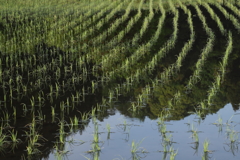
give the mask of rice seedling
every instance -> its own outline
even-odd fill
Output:
[[[131,110],[134,114],[135,113],[139,110],[139,106],[135,103],[137,102],[131,102],[131,107],[127,110]]]
[[[52,119],[52,123],[55,122],[55,115],[56,115],[55,111],[55,107],[51,106],[51,113]]]
[[[3,127],[2,126],[0,127],[0,150],[1,152],[4,151],[4,146],[7,143],[7,137],[9,137],[3,133]],[[1,124],[2,125],[2,124]]]
[[[93,139],[94,137],[93,142],[95,143],[99,143],[99,139],[98,126],[97,128],[98,125],[93,126],[95,127],[94,134]]]
[[[16,144],[21,142],[21,140],[17,138],[18,133],[16,130],[15,134],[13,129],[12,131],[8,131],[10,132],[10,136],[9,136],[11,140],[12,143]]]
[[[208,152],[204,152],[202,156],[202,160],[208,160],[212,157],[210,157]]]
[[[145,149],[144,149],[140,147],[139,147],[145,138],[143,139],[139,142],[135,142],[134,139],[131,144],[131,153],[134,154],[138,152],[146,152]]]
[[[111,128],[109,123],[107,123],[106,128],[107,128],[107,132],[110,133]]]
[[[173,145],[171,144],[175,142],[172,141],[172,135],[171,134],[169,135],[164,134],[163,137],[163,144],[169,146]]]
[[[235,143],[236,141],[237,143],[238,137],[239,132],[238,132],[233,129],[233,126],[232,126],[228,123],[231,119],[233,116],[227,121],[226,125],[227,123],[226,127],[227,125],[226,132],[227,137],[230,141],[230,143]]]
[[[221,126],[223,125],[223,121],[221,115],[219,113],[218,118],[218,119],[216,123],[213,123],[213,124]]]
[[[159,126],[159,132],[163,135],[165,135],[167,132],[166,126],[167,125],[163,124]]]
[[[2,111],[3,117],[1,117],[1,121],[5,123],[5,125],[8,125],[10,121],[10,116],[8,112],[9,111],[4,111],[6,112]]]
[[[238,139],[238,132],[237,132],[233,130],[232,129],[229,133],[228,131],[228,136],[231,143],[233,143],[237,141]]]
[[[169,151],[170,153],[170,160],[175,160],[175,158],[178,152],[177,150],[175,151],[171,146]]]
[[[208,149],[209,144],[209,140],[207,139],[206,138],[203,144],[203,149],[204,153],[209,152],[210,152]]]
[[[59,143],[60,143],[64,144],[65,142],[65,136],[66,134],[64,129],[65,123],[62,119],[59,123],[59,128],[60,126],[59,131]]]
[[[64,146],[60,146],[63,144],[58,145],[60,144],[56,144],[54,147],[55,151],[56,149],[55,155],[56,159],[61,160],[61,159],[65,159],[69,153],[70,151],[65,149],[65,147]]]
[[[197,131],[193,131],[192,136],[195,140],[195,143],[199,143],[198,131],[197,133]]]

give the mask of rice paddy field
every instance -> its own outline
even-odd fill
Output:
[[[65,159],[74,160],[78,159],[95,160],[153,160],[157,159],[168,160],[207,160],[211,159],[220,160],[239,160],[240,104],[240,0],[50,0],[0,0],[0,124],[0,160],[61,160]]]

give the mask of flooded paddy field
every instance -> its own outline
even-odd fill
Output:
[[[50,159],[124,160],[175,159],[179,160],[192,159],[214,159],[218,160],[233,159],[239,159],[240,103],[240,58],[239,35],[240,1],[204,1],[172,0],[168,1],[160,0],[130,0],[64,1],[26,1],[2,2],[0,14],[0,108],[0,159],[22,160],[27,159]],[[19,4],[17,9],[15,3]]]

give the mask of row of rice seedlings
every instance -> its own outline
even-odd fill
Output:
[[[128,58],[126,63],[120,68],[126,69],[128,70],[131,66],[135,64],[138,60],[139,59],[146,53],[150,50],[152,46],[156,43],[162,30],[162,27],[166,17],[165,11],[161,5],[162,3],[162,1],[160,0],[159,3],[160,9],[162,14],[160,18],[158,23],[158,27],[155,33],[148,42],[144,45],[139,47],[139,49],[129,58]],[[139,82],[139,77],[141,73],[139,69],[134,73],[139,73],[135,76],[132,77],[135,77]],[[151,19],[153,15],[151,17],[150,12],[149,17],[150,15],[149,19]]]
[[[195,38],[195,34],[192,22],[191,13],[186,7],[186,6],[181,3],[181,1],[178,1],[178,3],[180,6],[184,11],[184,12],[188,14],[188,21],[191,34],[190,36],[190,40],[184,44],[184,46],[181,51],[177,58],[177,61],[173,64],[168,67],[161,75],[160,81],[165,83],[169,76],[174,75],[175,71],[179,71],[181,66],[182,62],[186,56],[186,55],[190,50],[194,42]],[[175,93],[173,97],[169,102],[170,107],[172,107],[173,101],[175,105],[176,104],[180,101],[181,93],[179,91]]]
[[[182,50],[177,59],[175,67],[177,71],[179,71],[181,66],[182,62],[186,56],[186,55],[190,50],[191,49],[195,39],[195,35],[192,19],[192,15],[190,10],[188,10],[186,6],[182,4],[180,0],[177,1],[180,6],[188,16],[188,20],[187,20],[189,24],[190,32],[191,33],[190,36],[190,40],[187,42],[185,44]]]
[[[101,56],[101,58],[99,58],[100,55],[95,53],[96,56],[94,56],[95,61],[101,60],[101,67],[103,71],[108,69],[110,65],[111,67],[115,62],[119,60],[118,56],[119,57],[120,56],[119,52],[123,52],[129,47],[125,46],[118,46],[109,51],[110,55],[108,54]],[[141,16],[141,10],[143,2],[143,0],[142,0],[139,5],[138,9],[138,13],[133,17],[132,17],[128,23],[126,28],[125,28],[117,34],[119,35],[114,36],[112,40],[108,40],[110,41],[105,45],[103,46],[99,46],[102,48],[103,47],[108,49],[111,48],[121,41],[124,36],[128,33],[134,24],[138,21]],[[130,8],[132,6],[129,6],[129,10]],[[124,14],[126,15],[127,12]],[[129,13],[130,11],[130,10],[128,11]]]
[[[122,62],[118,68],[117,66],[118,70],[116,71],[112,71],[105,73],[110,77],[114,77],[114,74],[116,74],[120,72],[128,72],[131,66],[135,64],[146,52],[148,52],[151,47],[155,42],[156,44],[157,39],[155,38],[156,36],[158,37],[160,33],[161,28],[160,28],[154,33],[158,34],[154,37],[154,36],[145,44],[139,47],[130,57],[126,58],[124,62]],[[141,30],[145,32],[149,23],[152,19],[154,15],[153,16],[154,12],[150,13],[148,17],[145,18],[145,22],[147,22],[142,24]],[[165,18],[165,16],[163,16],[159,19],[159,23],[163,24],[163,22]],[[133,37],[132,43],[134,41],[135,41]],[[142,33],[144,32],[139,31]],[[151,4],[150,5],[151,7]]]
[[[140,30],[140,34],[138,38],[141,39],[144,33],[145,33],[145,29],[146,31],[149,25],[150,20],[151,21],[154,16],[153,7],[153,0],[150,0],[149,5],[149,12],[150,12],[148,17],[145,18],[143,24],[143,26]],[[134,47],[136,44],[134,42],[137,42],[133,40],[133,45]]]
[[[111,98],[110,98],[110,101],[111,101]],[[111,93],[111,92],[110,92]],[[111,94],[110,94],[111,95]],[[111,97],[111,96],[110,96]]]
[[[113,8],[117,6],[117,1],[115,1],[115,2],[103,9],[97,14],[93,15],[92,21],[88,20],[90,21],[86,22],[86,24],[84,23],[80,30],[76,30],[76,35],[79,34],[80,34],[80,37],[81,41],[82,41],[87,38],[87,37],[92,36],[95,31],[103,26],[105,20],[100,18],[103,17],[105,13],[106,13]],[[90,25],[95,24],[95,23],[97,24],[90,27]],[[99,20],[98,22],[96,21]],[[111,18],[110,16],[109,18]],[[91,28],[88,28],[89,27]],[[84,30],[85,29],[87,30]]]
[[[104,16],[105,12],[106,13],[110,10],[111,10],[116,7],[120,3],[117,1],[111,2],[111,4],[110,5],[106,5],[110,3],[109,1],[103,1],[105,2],[101,3],[101,6],[104,6],[104,8],[99,8],[99,12],[97,14],[93,14],[93,17],[92,15],[91,19],[86,19],[82,24],[75,27],[74,28],[73,30],[75,34],[76,35],[80,34],[79,40],[80,39],[82,41],[86,39],[88,37],[93,35],[95,31],[103,26],[105,20],[106,22],[113,16],[108,17],[109,19],[102,19],[100,18]],[[97,24],[92,26],[90,25],[95,24],[95,23]],[[95,2],[94,5],[96,5]],[[90,18],[90,16],[88,17]]]
[[[236,14],[234,15],[237,15],[240,19],[240,13],[239,8],[233,5],[234,4],[228,1],[227,1],[223,3],[225,4],[224,5],[228,7],[230,9],[231,9],[232,12]],[[235,2],[236,4],[236,1]]]
[[[105,16],[107,17],[102,18],[104,19],[99,20],[99,22],[91,28],[90,28],[82,33],[81,38],[83,40],[88,37],[88,36],[93,35],[95,29],[96,30],[100,28],[104,25],[104,23],[108,22],[111,18],[115,16],[117,12],[119,12],[121,7],[124,5],[126,5],[126,1],[124,2],[119,3],[119,4],[115,2],[114,1],[113,5],[111,1],[111,5],[112,4],[111,6],[110,4],[108,10],[112,9],[110,13]]]
[[[94,31],[100,28],[106,23],[119,12],[120,12],[122,7],[125,5],[127,5],[127,1],[125,0],[126,1],[119,3],[121,4],[114,3],[113,7],[111,4],[111,8],[113,8],[109,14],[108,14],[103,18],[95,25],[93,26],[81,33],[81,40],[82,42],[88,37],[93,35]],[[99,48],[102,48],[102,46],[98,47],[96,46],[97,42],[95,42],[96,44],[94,46],[93,51],[89,52],[88,49],[88,43],[84,43],[84,44],[80,46],[79,50],[88,51],[89,53],[85,55],[84,55],[83,59],[86,59],[87,63],[88,62],[94,59],[98,60],[100,58],[97,53],[101,52]],[[109,30],[105,30],[104,32],[99,35],[98,34],[99,39],[103,41],[106,37],[107,35],[107,31]],[[91,44],[97,38],[95,37],[96,38],[91,38]],[[119,18],[118,22],[120,20]]]
[[[117,35],[104,46],[105,47],[108,49],[109,48],[111,48],[117,44],[120,43],[124,36],[131,30],[133,26],[140,18],[142,14],[141,9],[143,4],[143,0],[141,0],[141,2],[139,4],[138,9],[138,13],[130,19],[128,23],[124,29],[117,34],[119,35]]]
[[[226,50],[223,58],[221,63],[220,64],[220,73],[219,71],[213,83],[213,84],[210,88],[208,92],[208,101],[207,99],[208,105],[210,105],[212,104],[212,99],[216,94],[219,91],[221,83],[224,79],[225,72],[228,60],[229,55],[231,52],[233,47],[232,34],[229,30],[228,37],[228,42]]]
[[[221,4],[215,3],[213,4],[222,12],[226,19],[229,19],[237,30],[238,30],[239,33],[240,31],[240,26],[239,28],[240,24],[238,20],[235,16],[231,14],[227,11],[225,11],[227,10],[220,5]]]
[[[166,82],[168,78],[169,77],[175,73],[175,69],[177,71],[179,71],[181,66],[182,62],[191,48],[194,42],[195,36],[195,34],[193,28],[192,20],[191,15],[191,13],[180,1],[178,2],[183,9],[188,15],[188,21],[190,28],[191,33],[189,41],[185,43],[184,48],[183,46],[182,50],[178,56],[177,60],[174,64],[169,66],[161,75],[160,81],[162,82]],[[173,99],[172,100],[176,103],[178,101],[179,101],[181,95],[180,92],[176,92]],[[140,95],[139,93],[139,97],[141,97],[141,95],[145,95],[147,91],[148,93],[150,92],[148,88],[146,86],[146,88]],[[155,85],[154,81],[152,85],[155,86],[156,84]],[[155,67],[153,66],[152,66],[153,68]],[[172,104],[171,102],[170,104]]]
[[[224,28],[223,24],[222,24],[220,19],[214,11],[209,5],[209,4],[205,2],[201,4],[206,8],[210,15],[213,20],[215,20],[215,21],[217,24],[223,36],[224,35],[226,34],[226,32]]]
[[[39,129],[37,128],[36,127],[38,122],[37,121],[35,118],[35,116],[33,113],[33,118],[31,123],[27,126],[29,126],[29,132],[25,132],[25,133],[28,138],[28,143],[27,148],[26,150],[28,155],[31,155],[40,153],[40,150],[39,152],[38,147],[42,146],[37,142],[41,141],[45,141],[45,139],[39,134],[37,130]]]
[[[192,20],[192,16],[190,15],[192,15],[190,10],[185,6],[187,5],[185,5],[179,0],[177,0],[177,2],[181,9],[183,9],[184,13],[187,14],[188,14],[188,20],[186,21],[188,21],[191,34],[194,33],[194,29]]]
[[[131,82],[133,82],[133,77],[139,77],[140,75],[139,73],[141,72],[136,72],[136,73],[135,75],[130,77],[125,80],[127,80],[126,85],[123,84],[122,86],[126,86],[128,87],[124,88],[128,90],[124,90],[128,92],[130,90],[128,89],[130,85],[131,85]],[[138,101],[139,102],[135,103],[136,102],[132,103],[132,110],[135,111],[137,110],[137,106],[138,108],[141,100],[142,102],[142,97],[140,97],[139,99],[138,97]],[[160,24],[162,24],[165,17],[165,13],[163,9],[164,16],[163,16],[164,18],[161,17],[160,21],[159,19],[159,26],[160,29],[158,29],[158,32],[160,32],[161,28],[160,26],[161,26]],[[115,88],[119,93],[120,89],[119,91],[118,87]],[[110,95],[109,97],[111,97]],[[155,37],[156,39],[156,36]]]
[[[165,56],[168,51],[174,47],[177,39],[178,29],[179,12],[178,11],[173,5],[172,1],[168,1],[170,6],[172,6],[171,8],[173,15],[174,13],[173,24],[173,33],[170,38],[163,46],[163,48],[161,48],[157,54],[153,57],[152,61],[155,61],[155,63],[150,62],[153,64],[157,64],[156,62],[160,60],[163,56]],[[159,24],[160,26],[160,23]]]
[[[178,15],[177,13],[175,18],[174,16],[173,25],[174,31],[172,36],[171,37],[166,43],[163,48],[161,48],[159,52],[153,57],[152,61],[149,61],[149,62],[145,67],[143,71],[147,72],[150,74],[151,72],[155,67],[160,59],[164,57],[166,55],[167,51],[173,47],[174,47],[175,42],[177,38],[178,27],[177,19],[178,21]],[[160,78],[162,82],[168,78],[172,73],[173,75],[173,69],[176,67],[171,66],[161,74],[161,78]],[[181,53],[179,54],[181,55],[184,57],[185,57],[183,54],[187,53],[187,49],[186,48],[190,49],[194,39],[194,36],[192,36],[190,41],[186,43]],[[143,95],[149,95],[149,94],[151,91],[149,87],[145,87],[142,93],[142,94],[139,95],[139,97],[143,97]],[[152,85],[155,86],[156,86],[156,84],[153,80]],[[191,25],[191,18],[189,22]],[[162,10],[164,12],[161,8],[161,6],[160,5],[160,10]],[[191,16],[191,14],[188,15]]]
[[[6,23],[5,21],[6,28],[7,28],[6,32],[8,32],[8,28],[10,30],[14,30],[12,31],[17,34],[15,35],[15,40],[17,35],[18,36],[17,39],[16,43],[18,43],[15,48],[19,46],[21,46],[17,49],[21,49],[20,52],[24,52],[24,50],[21,50],[26,48],[29,46],[21,47],[22,43],[23,44],[33,38],[27,35],[29,32],[33,35],[38,37],[39,38],[35,38],[34,42],[35,41],[39,39],[41,39],[42,35],[41,37],[42,34],[34,34],[37,32],[33,32],[34,30],[29,28],[28,29],[29,25],[32,25],[33,28],[35,26],[37,27],[34,29],[40,29],[40,22],[42,21],[36,22],[33,21],[32,15],[35,19],[39,19],[39,17],[37,17],[37,18],[32,14],[24,17],[25,14],[19,16],[20,18],[20,19],[16,21],[16,23],[21,23],[24,25],[18,26],[15,27],[15,26],[15,21],[12,21],[12,23]],[[30,21],[28,20],[31,19],[31,22],[26,25],[25,24],[26,21]],[[12,40],[14,40],[14,38],[8,42],[12,43]],[[7,17],[10,15],[6,15]],[[33,27],[33,22],[34,24],[34,26]],[[15,29],[15,30],[12,29],[16,28]],[[10,44],[9,48],[11,46]],[[5,49],[7,47],[6,45]],[[19,50],[14,50],[17,51]],[[17,12],[16,14],[18,14]],[[41,15],[40,17],[42,17]],[[22,39],[19,39],[20,38]]]
[[[115,31],[119,25],[127,19],[131,9],[132,4],[135,1],[133,0],[131,2],[131,3],[128,3],[128,6],[126,10],[124,15],[120,18],[116,19],[107,30],[104,31],[99,35],[91,39],[91,43],[95,46],[99,44],[102,44],[107,37],[109,35],[115,32]],[[124,4],[128,2],[126,0],[120,5],[118,5],[116,9],[118,9],[118,11],[121,11],[123,4]]]
[[[60,19],[57,18],[58,14],[54,16],[54,19],[58,21],[53,22],[49,25],[49,29],[50,31],[56,29],[54,28],[61,27],[63,29],[65,28],[63,27],[72,26],[70,25],[66,25],[66,23],[70,23],[68,17],[70,17],[74,16],[76,18],[78,17],[80,20],[81,23],[86,17],[90,16],[93,11],[94,13],[94,10],[98,10],[100,8],[97,8],[100,6],[101,8],[101,5],[98,6],[98,7],[94,8],[96,7],[93,8],[94,4],[90,4],[92,5],[81,3],[83,4],[71,6],[72,7],[68,9],[68,6],[65,7],[67,8],[63,11],[62,12],[64,13],[61,13],[63,17]],[[88,13],[87,11],[83,16],[82,13],[84,8],[86,8],[88,9]],[[76,13],[72,15],[72,12],[75,11]]]
[[[139,78],[142,73],[143,72],[151,74],[151,73],[160,60],[165,56],[168,51],[169,50],[174,47],[174,46],[176,42],[178,30],[178,21],[179,15],[177,9],[173,20],[173,26],[174,30],[172,35],[168,41],[163,46],[159,51],[157,54],[155,54],[151,61],[149,61],[147,65],[146,64],[142,71],[142,69],[138,69],[132,77],[134,77],[134,79],[132,79],[132,81],[136,79],[138,82],[139,80]],[[161,6],[160,9],[162,11],[163,15],[159,21],[157,33],[159,33],[161,31],[161,27],[165,18],[165,12]],[[155,37],[154,35],[151,40],[154,41],[157,39],[156,35]]]
[[[154,13],[152,9],[152,0],[151,0],[149,6],[149,12],[150,12],[148,16],[144,18],[143,23],[141,27],[140,32],[136,33],[133,38],[131,42],[131,45],[134,46],[138,46],[138,43],[141,38],[146,31],[148,27],[148,26],[152,19],[154,15]]]
[[[92,17],[92,21],[93,23],[103,15],[102,11],[107,11],[105,10],[109,7],[107,7],[107,4],[109,4],[110,0],[107,1],[96,1],[95,3],[91,3],[91,4],[87,6],[89,7],[81,7],[81,10],[85,10],[86,8],[86,10],[79,22],[75,20],[74,19],[75,23],[74,26],[71,26],[70,24],[71,29],[72,27],[73,29],[75,25],[78,30],[78,28],[80,27],[76,26],[78,22],[79,23],[83,23],[80,25],[78,25],[84,28],[86,28],[89,24],[90,26],[91,21],[88,18]],[[76,16],[76,14],[73,15]],[[74,29],[72,30],[76,31]],[[97,3],[97,7],[96,5]],[[84,19],[85,18],[87,19]]]
[[[168,81],[170,77],[174,75],[175,71],[179,71],[181,66],[182,66],[182,62],[191,48],[194,42],[195,36],[194,32],[191,32],[190,39],[189,41],[184,44],[184,46],[179,54],[177,58],[177,61],[173,64],[171,65],[162,72],[164,73],[161,73],[160,81],[163,83]],[[190,28],[191,31],[193,31],[192,24],[191,14],[190,12],[186,13],[188,14],[188,21]],[[176,24],[175,26],[177,27]]]
[[[200,76],[201,71],[205,61],[206,61],[208,55],[212,50],[214,44],[215,38],[215,36],[212,30],[212,29],[209,28],[207,24],[204,16],[203,16],[201,11],[197,5],[195,5],[195,8],[199,17],[202,22],[204,28],[206,32],[209,37],[206,45],[203,49],[201,55],[196,64],[196,69],[195,69],[193,74],[190,78],[186,87],[187,90],[191,90],[191,89],[193,86],[195,84],[201,79]]]
[[[133,5],[134,1],[135,0],[131,1],[129,5],[126,10],[125,14],[121,17],[121,20],[117,21],[116,22],[116,23],[111,24],[111,25],[110,29],[111,28],[114,26],[116,29],[122,22],[126,21],[129,15],[132,8],[132,3]],[[126,32],[123,31],[121,32],[117,35],[116,34],[117,39],[116,43],[114,38],[111,41],[110,39],[110,43],[107,43],[109,44],[105,46],[108,47],[112,48],[117,43],[119,43],[124,36],[125,34],[126,36]],[[113,31],[108,32],[108,36],[109,35],[112,33],[114,33],[115,29],[112,29]],[[132,25],[133,25],[133,23],[129,23]]]
[[[89,8],[88,12],[84,13],[84,15],[81,14],[83,14],[81,10],[79,12],[79,9],[73,9],[73,11],[69,14],[71,15],[64,14],[64,17],[66,17],[66,18],[62,18],[51,24],[46,34],[47,34],[46,41],[47,41],[49,45],[53,45],[61,47],[61,49],[64,49],[64,44],[54,43],[53,38],[59,36],[59,39],[61,39],[61,37],[68,42],[71,41],[70,43],[74,43],[73,39],[72,41],[73,36],[72,33],[77,29],[79,30],[81,26],[85,27],[89,25],[89,23],[93,23],[91,21],[91,16],[93,15],[97,15],[94,13],[98,12],[106,6],[106,3],[96,2],[96,3],[100,4],[96,7],[92,7],[97,5],[92,3],[85,8]],[[80,6],[77,8],[81,8]],[[78,25],[76,24],[80,24],[81,25]],[[78,26],[75,28],[76,25]],[[74,14],[71,13],[74,12]],[[60,33],[64,32],[63,33],[63,34]]]
[[[159,114],[157,124],[158,122],[158,129],[161,134],[162,138],[162,143],[161,143],[163,147],[163,151],[160,151],[164,153],[164,157],[166,157],[169,152],[170,156],[170,159],[175,159],[175,155],[176,156],[178,151],[175,151],[173,148],[172,144],[176,142],[173,142],[172,138],[172,134],[167,135],[167,133],[171,133],[171,131],[167,131],[165,122],[168,118],[170,115],[170,113],[168,112],[163,111]]]

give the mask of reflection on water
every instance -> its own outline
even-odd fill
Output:
[[[70,142],[65,143],[65,150],[70,151],[66,154],[68,159],[79,159],[79,157],[88,159],[105,159],[109,160],[116,159],[160,159],[167,159],[175,153],[177,153],[176,158],[181,160],[188,159],[201,159],[201,157],[216,159],[225,159],[223,158],[240,159],[238,149],[239,143],[239,139],[231,143],[230,133],[234,133],[238,134],[240,110],[233,111],[231,104],[227,104],[224,108],[220,109],[217,113],[206,115],[205,119],[199,121],[199,117],[196,115],[189,115],[180,120],[170,120],[163,122],[160,124],[158,119],[150,119],[147,115],[143,121],[130,116],[122,115],[119,111],[115,110],[115,115],[110,116],[97,122],[99,126],[98,130],[99,136],[99,146],[101,151],[92,152],[92,145],[94,145],[94,132],[95,134],[94,122],[90,122],[82,134],[78,133],[73,134],[68,137],[68,141],[72,139],[75,143],[71,144]],[[208,152],[203,151],[204,140],[209,140]],[[132,142],[135,142],[136,152],[132,154]],[[199,139],[197,142],[194,136],[194,130],[197,134]],[[49,159],[54,159],[56,152],[54,154],[50,154]],[[109,133],[106,124],[110,124],[110,131]],[[160,128],[165,125],[165,133]],[[219,118],[219,117],[221,117],[221,122]]]

